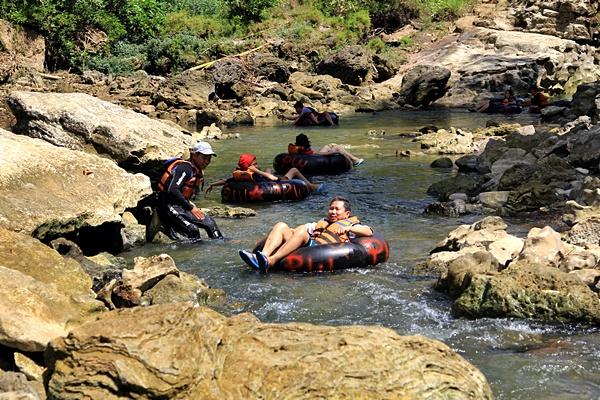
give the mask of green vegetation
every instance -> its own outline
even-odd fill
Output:
[[[166,73],[176,72],[220,57],[249,49],[275,37],[287,39],[297,53],[322,55],[326,52],[341,46],[358,43],[366,45],[375,52],[382,53],[389,51],[386,44],[376,36],[377,31],[390,33],[414,19],[429,23],[456,17],[475,0],[290,0],[12,0],[0,0],[0,15],[11,22],[31,27],[42,33],[47,39],[47,65],[49,69],[72,68],[91,68],[115,74],[126,74],[142,68],[152,73]],[[412,40],[408,37],[402,46],[410,46]]]

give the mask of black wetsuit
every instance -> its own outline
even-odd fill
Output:
[[[223,236],[212,217],[205,215],[203,219],[199,219],[190,212],[194,206],[183,194],[184,187],[188,181],[194,178],[199,179],[203,182],[203,175],[197,176],[190,162],[182,162],[172,170],[172,175],[166,184],[164,190],[159,193],[158,210],[161,221],[166,226],[168,236],[172,239],[179,239],[182,235],[186,238],[195,239],[200,239],[200,235],[199,228],[204,229],[210,238],[222,238]],[[197,193],[193,193],[190,200],[194,198]]]

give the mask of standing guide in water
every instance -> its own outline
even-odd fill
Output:
[[[373,236],[373,230],[369,226],[361,224],[357,217],[351,215],[351,206],[349,201],[342,197],[334,197],[330,203],[326,217],[317,222],[309,223],[293,228],[282,222],[275,224],[268,235],[262,251],[258,250],[254,253],[240,249],[239,254],[243,261],[251,267],[266,273],[269,268],[294,251],[304,246],[317,246],[332,243],[345,243],[358,236]]]
[[[223,238],[222,234],[218,228],[214,219],[206,215],[192,202],[195,198],[197,193],[204,186],[204,169],[210,164],[212,156],[216,156],[210,144],[199,140],[190,151],[190,160],[184,160],[180,158],[169,159],[165,164],[166,168],[159,182],[159,194],[158,205],[146,233],[147,240],[151,241],[162,225],[167,235],[174,240],[184,238],[195,240],[200,240],[200,228],[204,229],[211,239]]]

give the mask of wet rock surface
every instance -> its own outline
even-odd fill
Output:
[[[49,396],[67,399],[84,397],[109,399],[137,395],[146,397],[191,398],[269,397],[282,393],[292,397],[378,397],[383,393],[393,397],[434,398],[438,396],[492,398],[491,390],[482,374],[440,342],[417,336],[400,336],[388,329],[376,327],[323,327],[307,324],[263,324],[247,313],[228,318],[208,309],[192,307],[188,302],[104,313],[97,321],[82,326],[65,338],[53,342],[47,353]]]

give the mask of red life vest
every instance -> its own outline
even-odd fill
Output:
[[[314,151],[310,148],[306,149],[305,147],[290,143],[289,145],[288,143],[288,153],[291,154],[305,154],[310,155],[314,154]]]
[[[179,158],[174,160],[168,165],[159,182],[158,187],[161,192],[165,192],[170,181],[173,175],[173,171],[179,164],[186,163],[192,166],[193,171],[193,175],[185,181],[182,191],[182,195],[188,200],[192,200],[195,196],[199,187],[203,187],[204,182],[203,173],[190,162]]]
[[[338,224],[344,226],[352,226],[360,223],[359,219],[353,216],[346,219],[337,221],[333,223],[331,223],[325,219],[320,220],[317,224],[314,231],[313,236],[314,240],[319,244],[340,243],[348,242],[349,238],[347,233],[338,234],[331,231],[329,228],[335,224]]]

